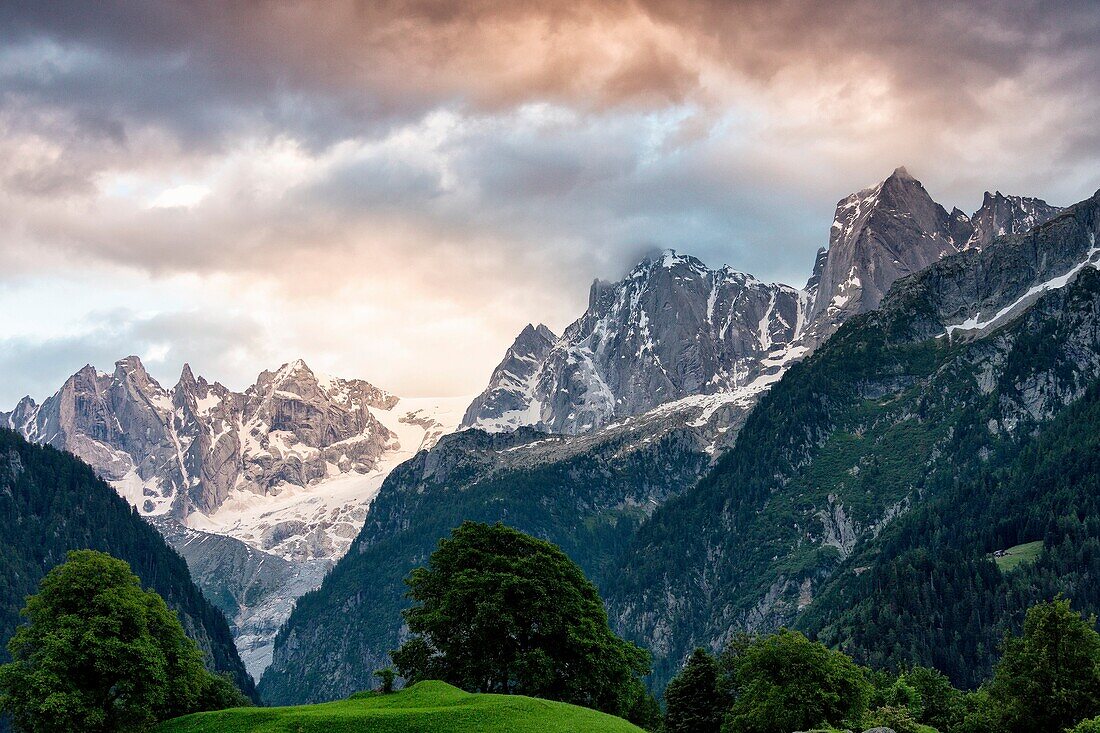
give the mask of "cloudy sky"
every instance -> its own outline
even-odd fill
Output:
[[[801,285],[827,233],[836,200],[905,164],[942,204],[973,211],[987,188],[1039,196],[1059,205],[1083,199],[1100,186],[1100,14],[1094,2],[818,2],[706,0],[230,1],[6,2],[0,15],[0,410],[27,392],[42,399],[85,362],[106,368],[125,354],[138,353],[156,377],[173,384],[183,363],[234,388],[245,386],[260,370],[300,356],[318,370],[367,379],[401,395],[453,395],[477,392],[517,331],[530,320],[560,329],[583,311],[592,278],[619,278],[644,252],[669,247],[771,279]]]

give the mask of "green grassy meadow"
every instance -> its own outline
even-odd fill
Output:
[[[1002,556],[993,557],[999,569],[1003,572],[1008,572],[1015,569],[1024,563],[1034,561],[1042,551],[1043,547],[1043,541],[1035,541],[1014,546],[1005,550],[1005,554]]]
[[[369,731],[376,733],[578,733],[641,733],[641,729],[619,718],[577,706],[521,696],[467,693],[443,682],[427,681],[390,695],[361,693],[347,700],[316,705],[276,708],[241,708],[189,715],[165,722],[154,730],[159,733],[334,733]]]

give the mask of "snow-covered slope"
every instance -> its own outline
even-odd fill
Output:
[[[390,471],[422,450],[431,448],[439,438],[457,427],[469,398],[400,398],[387,407],[370,409],[372,416],[386,429],[389,439],[371,467],[365,470],[333,471],[309,484],[280,483],[277,493],[261,494],[244,487],[236,487],[213,512],[191,512],[184,521],[186,526],[207,532],[235,537],[254,547],[277,554],[286,559],[335,559],[342,555],[361,528],[369,506]]]

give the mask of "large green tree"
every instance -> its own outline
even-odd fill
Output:
[[[144,730],[159,720],[203,709],[248,703],[230,683],[206,671],[200,650],[186,635],[176,615],[155,592],[143,589],[128,564],[104,553],[82,550],[69,552],[67,561],[51,570],[41,581],[38,593],[29,597],[23,613],[30,623],[19,627],[8,646],[13,662],[0,667],[0,708],[11,715],[17,727],[29,733],[107,733]]]
[[[719,733],[722,721],[730,701],[720,688],[718,661],[703,649],[697,648],[690,656],[682,671],[667,686],[664,695],[666,704],[665,733]]]
[[[627,717],[644,697],[640,677],[649,672],[648,653],[612,634],[601,597],[579,568],[558,547],[505,526],[465,522],[438,544],[426,567],[414,570],[407,580],[414,605],[403,613],[413,637],[391,655],[399,671],[408,680],[441,679],[470,691],[525,694],[587,706]]]
[[[824,725],[840,726],[859,723],[865,714],[872,687],[861,668],[845,655],[809,640],[800,633],[782,629],[778,633],[760,637],[740,637],[721,658],[728,674],[734,700],[722,729],[735,733],[788,733]]]
[[[920,710],[919,721],[942,731],[950,730],[961,722],[965,713],[965,694],[951,686],[949,678],[937,670],[917,665],[904,674],[905,680],[920,695]]]
[[[1027,611],[1022,636],[1006,639],[1003,655],[989,689],[990,697],[997,703],[1004,728],[1010,733],[1027,733],[1044,730],[1059,731],[1100,714],[1100,635],[1095,631],[1096,617],[1085,618],[1072,610],[1068,600],[1057,599],[1051,602],[1037,604]]]

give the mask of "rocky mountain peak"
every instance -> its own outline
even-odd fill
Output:
[[[191,387],[197,385],[196,378],[189,363],[184,363],[179,380],[177,384],[178,387]]]
[[[34,413],[38,406],[34,399],[30,395],[22,397],[11,412],[0,412],[0,426],[21,432],[28,420]]]
[[[463,426],[475,425],[493,431],[511,430],[538,420],[538,406],[533,405],[530,396],[535,389],[534,380],[543,361],[557,340],[557,336],[545,325],[540,324],[536,327],[529,323],[516,338],[506,352],[504,357],[491,374],[488,387],[471,404],[467,409],[462,422]],[[600,300],[598,279],[593,285],[590,299],[594,304]]]
[[[515,340],[509,350],[518,356],[531,356],[543,350],[547,345],[551,345],[558,337],[544,324],[535,325],[528,323]]]
[[[895,180],[898,181],[910,181],[920,183],[910,174],[905,166],[898,166],[887,179],[887,181]]]
[[[576,434],[595,429],[621,417],[636,415],[670,401],[742,387],[761,374],[768,356],[793,341],[804,321],[808,299],[803,292],[785,285],[768,284],[728,267],[712,270],[697,258],[667,250],[644,258],[621,280],[613,284],[597,279],[591,288],[588,310],[567,327],[561,339],[542,339],[537,348],[520,353],[513,344],[491,378],[489,387],[470,405],[462,425],[500,432],[528,425],[552,432]]]
[[[996,237],[1014,234],[1022,234],[1043,223],[1062,211],[1061,207],[1052,206],[1041,199],[1035,198],[1002,194],[999,190],[992,193],[985,191],[982,204],[971,218],[972,224],[972,233],[964,247],[981,249],[986,246]]]
[[[811,281],[814,286],[813,319],[806,335],[811,347],[822,342],[848,317],[876,308],[891,285],[899,278],[922,269],[943,257],[960,249],[959,237],[970,235],[969,223],[961,212],[949,213],[933,200],[921,183],[902,166],[880,183],[850,195],[838,202],[826,252],[819,255]]]
[[[156,384],[156,381],[148,373],[139,357],[135,355],[131,355],[115,362],[115,374],[116,378],[123,378],[131,380],[138,384]]]

